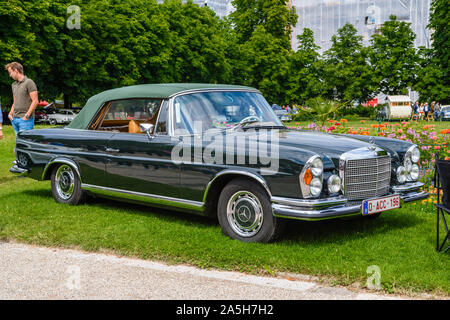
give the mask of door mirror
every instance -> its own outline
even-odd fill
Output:
[[[149,138],[149,139],[153,139],[154,137],[153,133],[154,125],[155,124],[146,123],[142,123],[139,125],[141,132],[145,132]]]

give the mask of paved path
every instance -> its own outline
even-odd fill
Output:
[[[235,272],[210,271],[184,265],[167,265],[162,263],[103,254],[90,253],[74,250],[58,249],[13,243],[0,242],[0,299],[128,299],[195,300],[199,299],[217,300],[228,299],[232,300],[281,299],[285,300],[310,299],[339,299],[348,300],[400,299],[402,297],[377,295],[370,293],[354,292],[345,288],[323,286],[311,280],[306,276],[293,278],[285,276],[277,278],[247,275]]]

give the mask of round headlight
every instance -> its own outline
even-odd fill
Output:
[[[320,195],[320,194],[322,190],[322,181],[318,178],[313,178],[310,183],[309,187],[310,189],[310,193],[312,196],[316,196]]]
[[[336,175],[331,175],[327,181],[328,187],[328,189],[331,194],[334,193],[338,193],[341,189],[341,181],[340,177]]]
[[[311,170],[312,174],[316,177],[320,176],[323,172],[323,163],[321,159],[319,158],[315,158],[312,162],[311,166]]]
[[[397,168],[397,179],[399,183],[403,183],[406,182],[407,177],[407,173],[405,167],[401,166]]]
[[[413,163],[417,163],[420,159],[420,151],[418,147],[416,145],[416,147],[412,149],[411,154],[411,159]]]
[[[409,172],[410,174],[412,167],[412,162],[410,158],[406,158],[404,161],[404,166],[408,174]]]
[[[419,177],[420,173],[419,166],[417,164],[413,164],[411,168],[411,171],[409,173],[411,179],[413,180],[417,180]]]

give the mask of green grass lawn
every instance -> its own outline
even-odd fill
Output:
[[[221,233],[221,229],[215,221],[192,215],[99,199],[89,199],[86,204],[79,206],[69,206],[56,203],[52,198],[49,181],[41,182],[12,175],[8,170],[14,157],[13,152],[15,138],[11,126],[4,126],[4,139],[0,141],[0,238],[4,240],[67,248],[77,248],[88,251],[105,252],[172,263],[186,263],[204,268],[216,268],[226,270],[235,270],[257,274],[275,274],[279,272],[291,272],[321,276],[332,284],[351,285],[364,288],[369,275],[367,268],[375,264],[381,271],[381,287],[385,292],[400,293],[428,292],[433,294],[450,296],[450,255],[435,252],[435,234],[436,216],[432,202],[420,202],[416,204],[406,204],[403,208],[384,213],[376,220],[361,219],[314,222],[291,221],[285,235],[280,241],[271,244],[245,243],[229,239]]]

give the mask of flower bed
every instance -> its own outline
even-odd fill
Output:
[[[328,125],[319,126],[315,123],[311,123],[301,127],[297,122],[294,126],[290,126],[291,129],[314,131],[332,133],[360,135],[370,135],[402,140],[417,144],[421,150],[421,161],[420,165],[421,171],[421,181],[425,183],[427,188],[430,187],[434,172],[435,154],[439,153],[441,158],[450,160],[450,153],[448,149],[448,145],[450,140],[450,129],[435,129],[436,125],[432,124],[423,125],[419,123],[412,123],[407,121],[399,123],[370,123],[374,121],[363,120],[359,120],[357,127],[353,121],[351,126],[346,119],[328,120]]]

